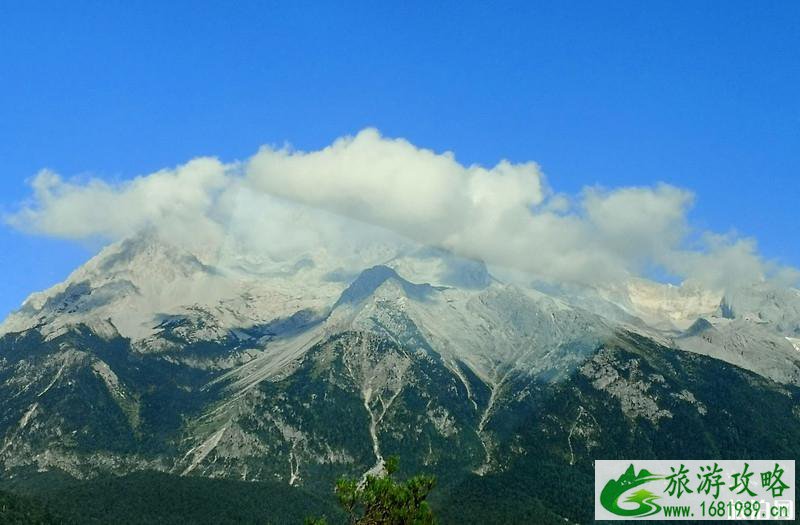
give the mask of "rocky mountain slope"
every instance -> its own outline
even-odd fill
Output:
[[[592,459],[616,457],[692,458],[800,457],[800,294],[795,289],[776,289],[763,284],[724,293],[689,284],[676,288],[640,280],[606,290],[549,289],[499,280],[480,262],[463,260],[439,249],[377,246],[350,259],[320,251],[289,259],[244,259],[222,249],[210,254],[190,254],[149,232],[108,247],[55,288],[33,295],[0,326],[0,467],[8,479],[60,471],[80,480],[152,469],[181,476],[276,482],[327,495],[335,477],[381,472],[385,456],[399,453],[408,472],[429,471],[440,477],[438,506],[449,520],[466,521],[470,507],[462,495],[482,490],[499,505],[537,509],[561,519],[584,522],[589,503],[577,504],[565,515],[547,488],[531,481],[537,471],[555,484],[577,483],[575,498],[590,498]],[[515,493],[532,483],[539,492],[523,496]]]

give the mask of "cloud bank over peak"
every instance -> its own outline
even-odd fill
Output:
[[[324,247],[340,251],[353,250],[364,244],[411,241],[446,248],[460,255],[527,272],[533,279],[594,285],[654,273],[699,281],[714,288],[772,278],[796,283],[797,271],[764,261],[752,239],[693,230],[686,216],[695,198],[690,191],[667,185],[611,189],[587,188],[575,197],[557,193],[548,185],[537,164],[502,161],[492,168],[461,165],[451,152],[438,153],[403,140],[383,137],[375,129],[365,129],[356,135],[340,138],[324,149],[307,152],[265,146],[245,162],[226,164],[211,158],[198,158],[174,169],[166,169],[114,185],[98,179],[67,181],[50,171],[41,171],[31,182],[33,197],[5,220],[21,231],[72,239],[101,238],[115,241],[144,228],[155,228],[165,236],[199,250],[235,239],[237,247],[282,258]]]
[[[41,170],[30,182],[33,194],[17,213],[6,216],[7,223],[21,231],[69,239],[81,239],[95,237],[113,240],[125,237],[145,227],[158,226],[169,228],[178,223],[206,222],[211,220],[217,194],[225,189],[230,182],[224,165],[214,158],[197,158],[173,170],[163,170],[118,184],[111,184],[99,179],[67,181],[51,170]],[[199,224],[199,231],[208,225]]]
[[[367,129],[355,136],[340,139],[321,151],[301,152],[263,148],[247,163],[246,172],[247,180],[256,190],[310,206],[317,207],[390,229],[426,243],[446,244],[468,227],[488,222],[492,228],[500,227],[505,219],[528,214],[528,208],[540,204],[544,199],[543,177],[536,163],[512,164],[502,161],[492,169],[475,166],[466,167],[457,162],[452,153],[437,154],[430,150],[418,148],[404,140],[383,138],[375,129]]]

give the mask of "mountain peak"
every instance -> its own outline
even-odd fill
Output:
[[[746,286],[740,286],[727,290],[719,305],[718,312],[719,316],[730,319],[741,319],[768,324],[780,333],[790,336],[800,333],[800,289],[779,287],[767,282],[762,282]]]
[[[712,324],[706,319],[701,317],[696,320],[683,334],[683,336],[688,337],[696,336],[701,334],[709,330],[713,330],[714,328]]]
[[[0,332],[23,331],[37,326],[47,333],[66,325],[110,318],[123,335],[137,337],[149,333],[152,316],[161,310],[168,311],[184,303],[204,296],[202,283],[216,282],[217,271],[201,262],[196,256],[159,236],[155,231],[146,230],[134,236],[109,245],[70,275],[64,282],[29,297],[18,311],[11,314],[0,326]]]
[[[399,276],[395,270],[385,265],[378,265],[362,271],[359,275],[344,291],[334,306],[334,308],[343,304],[357,304],[370,296],[387,281],[392,280],[398,283],[406,295],[410,298],[421,301],[426,300],[436,289],[429,284],[415,284]]]
[[[438,285],[450,286],[465,289],[483,289],[491,284],[492,278],[484,262],[479,260],[470,259],[458,256],[443,248],[429,246],[425,246],[395,258],[386,263],[400,275],[406,278]]]
[[[117,277],[121,274],[130,274],[134,277],[139,276],[149,278],[159,276],[164,279],[176,279],[189,276],[198,272],[214,273],[214,269],[200,261],[196,255],[165,239],[152,230],[144,230],[138,234],[115,243],[105,248],[71,276],[68,281],[88,279],[93,280],[100,278],[106,280]]]

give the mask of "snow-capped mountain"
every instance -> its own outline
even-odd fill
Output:
[[[161,239],[153,232],[148,232],[109,246],[72,274],[62,283],[28,298],[17,312],[10,315],[0,327],[0,332],[18,332],[37,326],[48,333],[72,324],[109,320],[122,335],[137,341],[153,335],[161,321],[179,315],[190,315],[196,309],[208,310],[220,330],[247,327],[290,315],[302,309],[322,308],[339,293],[344,285],[324,276],[333,269],[319,266],[311,258],[289,261],[260,261],[259,267],[262,274],[256,276],[235,266],[221,267],[214,264],[224,255],[217,254],[203,262],[199,257]],[[200,337],[221,336],[221,333],[196,334]]]
[[[800,337],[800,290],[793,288],[783,288],[772,286],[766,283],[760,283],[750,286],[736,287],[726,292],[721,302],[718,313],[722,317],[730,319],[743,319],[759,325],[767,326],[769,329],[789,337]]]
[[[593,457],[643,453],[658,457],[718,454],[715,441],[694,441],[679,429],[689,423],[704,437],[753,424],[779,426],[792,438],[771,444],[770,452],[787,458],[800,455],[800,293],[763,284],[730,291],[707,290],[697,284],[665,285],[639,279],[601,289],[545,285],[496,277],[493,269],[434,247],[373,245],[352,256],[330,253],[323,248],[289,257],[245,255],[225,244],[198,255],[170,243],[150,231],[107,247],[57,286],[33,295],[0,326],[0,465],[8,475],[57,470],[79,478],[153,468],[181,475],[281,481],[325,492],[336,475],[381,472],[386,455],[399,453],[410,469],[436,471],[454,498],[458,484],[523,479],[545,462],[589,469]],[[740,433],[737,452],[765,455],[756,435]]]
[[[392,249],[382,245],[360,255],[361,268],[321,251],[284,260],[246,257],[224,247],[199,256],[165,241],[151,230],[108,247],[58,285],[30,297],[0,325],[0,333],[19,332],[35,328],[49,338],[72,325],[82,324],[128,337],[139,351],[164,350],[189,341],[220,341],[232,337],[258,351],[258,339],[274,328],[325,318],[328,327],[342,317],[338,307],[348,303],[358,304],[353,295],[378,294],[364,320],[401,312],[414,320],[440,355],[467,362],[485,380],[498,368],[510,363],[533,370],[543,367],[540,351],[553,360],[553,350],[570,342],[561,334],[571,334],[577,341],[589,332],[607,335],[617,326],[634,327],[657,339],[677,334],[682,348],[725,359],[727,344],[694,344],[682,333],[700,318],[723,326],[724,332],[751,333],[751,325],[771,323],[777,333],[794,334],[793,322],[800,318],[797,290],[781,291],[786,308],[775,302],[778,291],[753,290],[748,296],[741,290],[724,296],[696,285],[673,286],[637,279],[611,287],[544,293],[529,286],[504,283],[491,276],[485,265],[433,248]],[[758,340],[774,346],[772,326]],[[376,331],[375,323],[368,327],[363,320],[358,328]],[[743,366],[742,358],[731,355],[730,362]],[[738,316],[741,321],[730,326],[729,318]],[[785,379],[786,371],[774,372]],[[756,362],[761,351],[756,344]]]

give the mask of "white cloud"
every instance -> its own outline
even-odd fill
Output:
[[[762,260],[752,240],[693,231],[686,218],[693,201],[692,192],[667,185],[606,190],[590,187],[574,198],[552,192],[535,162],[516,164],[501,160],[494,168],[461,165],[452,153],[439,153],[417,147],[404,140],[383,138],[376,130],[367,129],[352,137],[341,138],[323,150],[306,152],[265,147],[243,164],[225,165],[214,159],[199,158],[173,170],[164,170],[114,186],[97,179],[82,182],[66,181],[46,170],[32,179],[33,200],[6,220],[23,231],[75,239],[98,236],[114,240],[146,227],[157,227],[172,237],[202,245],[232,237],[245,249],[264,250],[278,259],[323,245],[328,249],[351,250],[376,239],[398,243],[398,235],[419,242],[445,247],[463,255],[528,272],[538,279],[590,283],[621,279],[657,268],[661,271],[719,286],[743,280],[758,280],[769,274],[795,275]],[[691,248],[688,239],[699,237],[702,241]]]
[[[596,235],[610,249],[631,260],[653,260],[660,261],[665,252],[679,245],[688,232],[686,213],[693,199],[692,194],[684,190],[662,184],[654,188],[624,188],[609,192],[596,189],[585,190],[583,203],[587,220],[596,231]]]
[[[65,181],[58,175],[48,170],[43,170],[32,179],[33,199],[17,213],[6,218],[9,223],[20,230],[70,239],[79,239],[97,236],[112,239],[124,237],[144,227],[153,226],[166,229],[189,225],[197,221],[204,223],[210,221],[216,194],[229,183],[225,166],[215,159],[199,158],[173,170],[163,170],[119,184],[113,185],[98,179],[91,179],[85,182]]]
[[[466,167],[459,164],[451,153],[437,154],[432,151],[418,148],[403,139],[383,139],[376,130],[367,129],[355,136],[339,139],[330,146],[319,151],[305,153],[282,149],[262,148],[249,162],[246,169],[247,176],[253,187],[264,192],[396,230],[415,239],[438,243],[457,233],[470,221],[489,221],[495,223],[507,214],[541,202],[543,198],[542,178],[537,166],[532,163],[517,165],[502,162],[490,170],[477,166]]]

